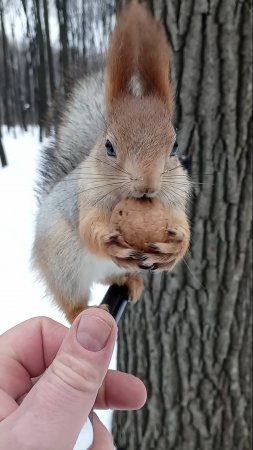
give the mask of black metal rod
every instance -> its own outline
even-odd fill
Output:
[[[126,307],[129,302],[129,293],[127,285],[122,285],[112,284],[108,289],[101,303],[108,306],[109,312],[114,318],[117,323],[118,323],[124,312]],[[92,424],[93,422],[93,408],[89,414],[89,418]]]
[[[101,303],[101,305],[103,304],[108,306],[109,312],[114,318],[117,323],[118,323],[129,301],[129,294],[128,287],[125,285],[120,285],[114,284],[109,287],[109,288],[104,297]]]

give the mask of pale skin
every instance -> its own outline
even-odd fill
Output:
[[[34,318],[20,324],[8,331],[0,337],[0,448],[27,450],[36,448],[36,450],[54,449],[68,450],[72,449],[82,426],[93,407],[100,409],[139,409],[146,401],[146,391],[142,382],[134,376],[116,371],[107,371],[116,337],[117,327],[115,321],[107,312],[97,308],[91,308],[80,315],[74,322],[69,330],[64,326],[48,318]],[[112,437],[96,416],[93,417],[94,439],[91,450],[113,450]],[[86,329],[79,324],[86,323]]]

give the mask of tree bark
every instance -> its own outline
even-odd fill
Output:
[[[148,398],[146,406],[139,412],[118,412],[114,414],[113,433],[118,450],[249,450],[251,446],[251,343],[252,323],[250,299],[252,291],[251,275],[252,269],[251,237],[252,225],[252,189],[250,168],[252,143],[252,76],[251,5],[250,1],[212,0],[207,1],[189,0],[161,0],[156,2],[157,12],[165,26],[172,48],[172,78],[178,82],[175,91],[176,100],[175,123],[178,129],[178,141],[182,152],[192,156],[192,177],[196,185],[191,207],[192,240],[190,252],[186,262],[178,266],[170,275],[147,275],[144,296],[138,304],[130,306],[119,328],[118,353],[118,369],[136,374],[147,386]]]

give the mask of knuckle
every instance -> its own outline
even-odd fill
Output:
[[[95,368],[90,362],[79,359],[62,351],[52,363],[52,371],[54,375],[62,382],[67,386],[78,391],[85,392],[96,392],[100,386],[102,381],[97,370]]]

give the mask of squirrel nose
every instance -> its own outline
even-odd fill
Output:
[[[145,188],[143,192],[143,197],[151,197],[155,195],[156,195],[157,191],[153,188]]]
[[[132,189],[132,190],[134,197],[139,198],[144,197],[151,198],[156,196],[160,189],[160,178],[156,176],[153,174],[147,174],[137,178],[133,180]]]
[[[151,198],[156,196],[158,191],[154,188],[150,187],[145,187],[147,188],[138,189],[137,188],[134,196],[138,198]]]

